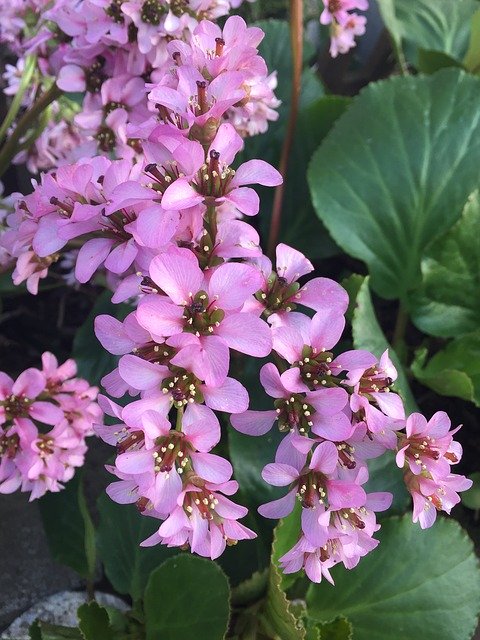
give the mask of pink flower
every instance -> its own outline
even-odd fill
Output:
[[[367,10],[369,5],[368,0],[323,0],[324,9],[320,17],[321,24],[329,24],[333,21],[343,24],[349,20],[350,16],[349,12],[356,9],[363,11]]]
[[[402,469],[406,463],[414,475],[419,475],[423,472],[428,472],[429,477],[440,479],[449,474],[451,465],[456,463],[460,460],[462,453],[460,445],[453,441],[453,436],[460,427],[450,432],[451,421],[445,412],[440,411],[435,413],[428,422],[424,416],[418,413],[411,414],[406,421],[406,437],[400,435],[396,459],[397,465]]]
[[[271,349],[270,331],[264,322],[252,314],[239,311],[245,302],[259,287],[262,278],[253,266],[235,263],[228,263],[216,268],[207,280],[194,257],[187,252],[169,255],[160,255],[153,259],[150,268],[150,276],[160,292],[164,292],[167,296],[155,295],[148,296],[140,302],[137,312],[137,318],[140,325],[149,332],[155,340],[161,342],[167,337],[186,332],[195,336],[197,342],[171,362],[175,365],[192,367],[194,373],[205,380],[207,384],[221,385],[228,373],[230,348],[257,357],[267,356]]]
[[[310,432],[324,438],[341,441],[350,437],[353,431],[349,416],[343,411],[347,408],[348,396],[344,390],[340,388],[322,389],[304,394],[298,392],[296,387],[291,387],[288,372],[280,375],[276,366],[270,363],[263,366],[260,372],[260,380],[267,394],[276,399],[273,411],[254,411],[250,410],[231,418],[232,425],[240,432],[250,435],[263,435],[269,431],[277,419],[280,431],[286,432],[292,430],[303,437]]]
[[[301,305],[319,311],[334,310],[340,315],[344,314],[348,306],[348,295],[342,287],[332,280],[325,278],[313,278],[307,284],[300,286],[299,279],[313,271],[313,265],[302,253],[285,244],[281,243],[276,247],[276,272],[272,270],[272,265],[269,259],[265,256],[256,261],[262,272],[264,279],[261,289],[256,296],[257,306],[265,315],[270,317],[270,322],[275,326],[294,323],[298,319],[303,320],[298,313],[291,317],[287,315]]]

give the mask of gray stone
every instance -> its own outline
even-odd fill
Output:
[[[5,628],[14,618],[37,602],[49,595],[62,590],[80,588],[81,580],[73,571],[55,562],[50,556],[37,505],[28,501],[28,495],[17,493],[10,495],[0,495],[0,552],[0,629]]]
[[[29,640],[29,635],[28,631],[31,624],[37,619],[52,624],[56,624],[71,627],[77,626],[77,608],[87,601],[86,594],[83,592],[64,591],[56,594],[36,604],[14,621],[6,631],[1,636],[1,640]],[[113,595],[96,592],[95,597],[96,601],[101,605],[112,607],[123,611],[127,611],[128,607],[124,601]]]

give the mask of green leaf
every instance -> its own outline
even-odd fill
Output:
[[[38,502],[41,516],[50,552],[55,560],[70,567],[84,578],[91,579],[95,569],[95,553],[89,547],[88,556],[85,544],[87,538],[91,541],[92,533],[87,534],[84,517],[82,513],[81,503],[84,499],[81,472],[77,472],[75,476],[65,485],[65,489],[57,493],[46,493]],[[90,521],[88,527],[93,526]]]
[[[469,640],[475,631],[480,605],[480,573],[471,540],[455,521],[440,518],[431,529],[423,531],[406,517],[385,520],[376,536],[380,539],[379,547],[362,559],[354,570],[348,571],[339,566],[334,568],[335,588],[326,583],[311,586],[307,595],[308,615],[319,621],[327,621],[339,615],[345,615],[353,625],[355,640],[465,640]]]
[[[461,218],[453,227],[430,246],[422,262],[422,271],[423,279],[421,288],[410,299],[409,306],[412,319],[416,326],[424,332],[438,337],[453,337],[473,331],[479,327],[480,307],[480,195],[476,192],[469,197]]]
[[[478,113],[478,102],[480,98],[480,80],[455,69],[445,69],[431,76],[397,77],[369,85],[338,120],[312,159],[308,176],[314,207],[335,241],[349,254],[365,261],[369,267],[373,289],[383,297],[405,299],[408,292],[418,285],[420,278],[420,261],[426,246],[450,227],[460,216],[466,199],[478,184],[480,160],[480,119]]]
[[[473,402],[480,407],[480,332],[478,331],[451,341],[443,350],[438,352],[425,364],[427,351],[423,349],[419,350],[411,367],[413,373],[418,380],[441,395],[456,397]]]
[[[461,494],[462,504],[468,508],[474,510],[480,510],[480,472],[476,472],[467,477],[472,480],[473,484],[471,488]]]
[[[42,640],[42,636],[41,631],[38,620],[36,620],[30,625],[29,630],[29,636],[30,640]]]
[[[125,304],[118,304],[116,305],[111,302],[112,291],[103,291],[98,297],[87,319],[77,332],[74,339],[72,356],[77,362],[79,376],[86,379],[93,385],[99,385],[101,378],[115,367],[118,359],[102,348],[95,335],[94,330],[94,319],[101,314],[109,314],[121,320],[133,309]]]
[[[114,633],[109,621],[109,617],[106,609],[94,601],[81,605],[78,610],[79,627],[85,640],[114,640]]]
[[[365,349],[371,352],[379,358],[386,349],[389,349],[389,355],[397,369],[398,377],[394,384],[394,389],[400,394],[404,401],[407,412],[410,413],[416,411],[416,403],[409,387],[405,373],[396,353],[389,344],[382,331],[377,319],[373,305],[369,288],[369,279],[367,276],[364,281],[359,290],[356,300],[356,307],[353,314],[352,329],[354,345],[356,349]]]
[[[229,587],[227,579],[220,568],[213,562],[190,555],[182,555],[170,559],[152,572],[145,591],[144,609],[146,622],[147,640],[185,640],[190,637],[199,640],[222,640],[228,628],[229,614]]]
[[[396,465],[395,458],[393,452],[386,452],[377,458],[368,461],[369,479],[364,486],[365,491],[370,492],[377,492],[386,491],[393,494],[393,501],[391,506],[386,513],[389,515],[405,513],[411,502],[410,496],[405,486],[402,470]],[[384,517],[385,513],[380,513],[380,518]]]
[[[418,54],[418,70],[423,73],[432,74],[442,69],[451,67],[462,68],[462,65],[456,60],[447,54],[442,52],[423,49],[419,49]]]
[[[464,66],[472,73],[480,73],[480,9],[473,15],[472,22],[472,26],[469,47],[463,62]]]
[[[420,48],[435,51],[442,52],[459,61],[463,59],[468,48],[471,19],[478,7],[476,0],[412,0],[378,0],[383,19],[395,42],[403,48],[407,59],[413,66],[418,66],[418,53]]]
[[[98,508],[100,515],[100,521],[97,534],[98,553],[104,565],[106,575],[116,591],[122,594],[129,594],[134,602],[141,599],[150,574],[157,567],[167,558],[178,553],[178,549],[170,549],[162,545],[156,545],[152,547],[139,547],[140,543],[154,533],[159,528],[160,522],[153,518],[142,516],[133,505],[121,505],[113,502],[106,495],[102,495],[98,502]]]
[[[31,640],[85,640],[84,637],[78,628],[73,628],[41,622],[40,620],[31,625],[29,631]]]
[[[321,640],[352,640],[353,636],[353,629],[351,624],[345,617],[341,616],[330,622],[322,623],[319,627],[321,632],[320,636]]]
[[[274,535],[275,543],[272,549],[272,563],[275,567],[279,568],[279,559],[293,547],[299,539],[301,532],[301,507],[299,502],[296,502],[293,512],[288,516],[280,520],[276,526]],[[296,582],[299,576],[298,574],[284,574],[279,571],[281,582],[281,588],[285,591]]]
[[[264,595],[268,581],[268,568],[260,572],[257,571],[248,579],[244,581],[232,590],[231,599],[231,604],[235,607],[247,605],[260,599]]]
[[[271,637],[275,640],[305,640],[306,631],[302,619],[295,615],[293,605],[287,598],[283,587],[281,574],[278,565],[278,559],[286,549],[284,546],[288,547],[285,537],[279,542],[279,531],[283,525],[290,531],[290,525],[280,524],[275,531],[273,544],[268,587],[266,599],[260,614],[262,626],[267,637]]]

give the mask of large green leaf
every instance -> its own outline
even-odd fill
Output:
[[[463,59],[467,51],[469,42],[472,16],[478,8],[476,0],[413,0],[378,0],[383,19],[395,42],[403,47],[406,57],[412,64],[417,65],[419,48],[442,52],[459,61]]]
[[[441,395],[457,397],[473,402],[480,407],[480,331],[463,336],[448,343],[444,349],[438,352],[425,364],[427,353],[425,349],[419,350],[412,365],[412,371],[418,380]]]
[[[57,493],[46,493],[38,502],[44,528],[50,552],[57,561],[70,567],[84,578],[93,579],[95,566],[94,532],[92,523],[86,506],[81,479],[81,472],[77,472],[73,479],[68,482],[63,490]]]
[[[477,191],[468,200],[461,219],[447,232],[430,246],[422,263],[422,271],[423,279],[420,291],[411,297],[410,304],[411,317],[416,326],[426,333],[442,337],[452,337],[476,330],[480,325],[480,198]]]
[[[79,627],[85,640],[114,640],[114,631],[110,625],[108,613],[105,608],[100,606],[97,602],[93,601],[82,605],[78,608]]]
[[[94,321],[97,316],[101,314],[108,314],[116,317],[122,320],[132,309],[128,305],[122,304],[115,305],[111,301],[112,291],[103,291],[98,297],[90,313],[85,322],[76,333],[73,345],[73,356],[77,362],[78,370],[78,375],[88,380],[91,384],[98,385],[101,379],[105,374],[110,372],[116,366],[117,358],[109,353],[101,346],[96,337],[94,331]]]
[[[474,73],[480,73],[480,9],[478,9],[472,19],[472,26],[469,47],[463,62],[464,66],[470,71]]]
[[[455,69],[447,69],[427,77],[397,77],[369,85],[338,120],[312,159],[309,170],[309,182],[315,208],[336,242],[351,255],[365,261],[370,269],[373,289],[383,297],[406,299],[407,293],[419,284],[421,256],[427,245],[456,222],[469,195],[477,185],[480,174],[480,80]]]
[[[144,607],[147,636],[147,640],[185,640],[189,639],[202,640],[222,640],[227,630],[229,618],[229,587],[227,579],[220,568],[213,562],[192,555],[182,555],[168,560],[152,572],[145,593]]]
[[[139,547],[141,542],[159,529],[160,522],[153,518],[142,516],[133,505],[121,505],[113,502],[104,494],[98,501],[98,507],[100,514],[100,521],[97,534],[98,553],[105,567],[106,574],[116,591],[123,594],[129,594],[135,602],[142,598],[150,573],[166,559],[177,553],[179,549],[170,549],[162,545],[158,545],[151,547]]]
[[[362,559],[355,569],[348,571],[340,566],[334,570],[335,588],[326,583],[311,586],[307,595],[308,614],[319,621],[327,621],[339,615],[345,615],[353,625],[355,640],[461,640],[469,640],[474,632],[480,607],[480,572],[471,540],[455,521],[441,518],[431,529],[423,531],[406,517],[400,518],[394,517],[384,522],[377,535],[381,542],[379,547]]]
[[[388,342],[378,322],[372,302],[369,286],[369,277],[364,279],[356,298],[356,307],[353,314],[352,330],[355,349],[365,349],[371,352],[379,358],[387,348],[389,351],[389,355],[397,369],[398,377],[394,384],[394,388],[403,398],[407,412],[410,413],[416,411],[416,404],[410,389],[408,383],[403,367],[397,355]]]
[[[295,525],[295,517],[298,521],[299,515],[298,513],[291,518],[279,523],[275,533],[272,548],[272,557],[266,598],[260,614],[261,625],[267,637],[271,637],[275,640],[305,640],[305,627],[302,619],[295,614],[295,608],[287,598],[284,590],[285,586],[282,580],[282,574],[278,565],[278,558],[296,543],[296,537],[294,533]],[[283,528],[283,534],[279,533]]]
[[[377,458],[368,461],[369,479],[364,486],[365,491],[370,492],[379,492],[386,491],[392,493],[393,497],[392,505],[387,513],[388,515],[397,514],[403,514],[407,509],[411,501],[410,496],[405,486],[403,478],[403,474],[396,464],[393,452],[386,452]],[[385,517],[382,512],[379,517]]]

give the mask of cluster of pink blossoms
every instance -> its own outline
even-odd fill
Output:
[[[102,420],[103,414],[96,401],[98,389],[90,386],[87,381],[76,377],[76,365],[72,359],[59,366],[55,357],[47,352],[42,355],[42,369],[29,368],[14,381],[6,374],[0,371],[0,493],[11,493],[20,488],[23,492],[30,492],[30,501],[40,497],[48,491],[57,492],[73,477],[76,468],[82,466],[87,448],[85,438],[93,434],[93,425]]]
[[[221,61],[201,66],[224,47],[238,50],[238,61],[229,60],[238,77],[229,79],[242,94],[236,104],[231,104],[224,117],[235,122],[238,131],[246,137],[266,130],[268,121],[277,118],[278,101],[275,96],[276,73],[268,75],[265,65],[255,53],[262,36],[260,29],[247,29],[239,17],[226,23],[224,33],[208,19],[226,15],[231,7],[240,5],[242,1],[219,0],[57,0],[49,8],[24,5],[20,12],[18,6],[9,7],[7,13],[13,12],[0,35],[20,56],[16,67],[10,66],[4,76],[7,94],[15,93],[25,66],[25,55],[37,55],[37,68],[24,99],[25,105],[32,101],[41,86],[50,86],[53,81],[67,94],[80,91],[83,95],[81,107],[63,98],[54,103],[34,145],[17,155],[16,162],[26,162],[32,173],[101,153],[115,153],[116,158],[130,158],[141,153],[141,147],[134,129],[156,111],[154,98],[148,99],[149,89],[167,82],[173,89],[186,78],[194,82],[204,73],[209,84],[226,70]],[[212,93],[216,98],[218,89],[213,82]],[[36,24],[28,30],[25,22]],[[177,71],[171,66],[181,66],[177,76]]]
[[[139,288],[135,272],[146,272],[153,256],[173,242],[194,245],[201,261],[259,255],[258,236],[252,228],[238,219],[242,215],[256,215],[259,207],[258,196],[246,184],[278,184],[278,174],[260,160],[248,162],[235,171],[229,167],[244,144],[238,132],[246,122],[253,123],[261,100],[258,86],[252,91],[247,84],[267,69],[256,48],[264,33],[259,28],[247,28],[242,18],[233,16],[228,19],[223,30],[204,20],[195,30],[195,42],[189,45],[176,39],[168,44],[172,62],[165,67],[162,80],[150,87],[149,100],[155,113],[142,106],[135,126],[130,123],[124,137],[125,147],[134,153],[120,160],[111,160],[105,156],[83,157],[74,164],[63,165],[43,176],[40,184],[31,195],[18,199],[15,213],[7,217],[8,231],[2,236],[1,245],[17,262],[13,281],[18,284],[26,280],[30,292],[36,293],[39,280],[48,274],[48,268],[60,258],[62,252],[81,246],[76,265],[76,276],[80,282],[87,282],[99,267],[106,268],[110,284],[116,289],[116,302],[129,297]],[[125,105],[143,95],[145,83],[139,78],[127,81],[122,75],[104,82],[100,99],[114,107],[97,111],[89,126],[97,127],[104,148],[122,155],[116,143],[121,127],[112,129],[102,121],[102,114],[108,113],[107,118],[126,115]],[[205,251],[206,244],[213,241],[212,230],[203,229],[206,197],[217,201],[222,210],[215,231],[224,244],[214,243]]]
[[[289,487],[284,497],[259,508],[264,517],[281,518],[292,512],[297,496],[301,503],[301,537],[280,562],[287,573],[304,568],[311,580],[331,579],[329,568],[340,562],[350,569],[379,542],[372,536],[379,529],[375,514],[390,507],[390,493],[367,493],[368,460],[394,450],[414,500],[414,520],[424,527],[432,524],[439,509],[448,513],[470,481],[449,471],[462,455],[445,414],[438,413],[428,422],[418,414],[406,418],[401,398],[390,389],[397,373],[386,352],[380,359],[364,350],[333,353],[344,329],[348,297],[342,287],[328,278],[308,278],[314,267],[299,251],[282,244],[277,247],[276,267],[262,254],[256,230],[243,219],[259,213],[259,197],[250,185],[278,186],[282,176],[263,160],[250,160],[235,168],[235,157],[243,147],[244,123],[259,110],[258,77],[268,78],[265,64],[256,51],[263,32],[232,16],[222,29],[202,20],[189,43],[174,38],[167,44],[168,62],[149,73],[148,102],[136,101],[146,82],[126,74],[102,80],[100,93],[89,95],[89,125],[97,153],[103,149],[122,158],[86,157],[46,174],[30,196],[17,199],[0,244],[17,260],[13,278],[34,292],[50,266],[62,256],[75,263],[76,280],[87,283],[101,269],[114,293],[113,302],[130,301],[133,309],[123,322],[106,315],[96,318],[96,335],[106,350],[120,357],[117,367],[101,381],[111,398],[123,398],[122,406],[102,395],[100,407],[117,421],[114,426],[97,426],[97,434],[118,449],[115,465],[107,467],[117,479],[107,488],[111,498],[120,503],[135,503],[142,514],[162,521],[157,532],[142,543],[186,547],[201,555],[216,559],[226,546],[256,535],[239,521],[248,511],[231,500],[238,488],[230,462],[213,451],[222,436],[217,412],[229,415],[232,426],[249,435],[263,435],[276,423],[285,434],[274,459],[263,471],[264,480],[272,485]],[[261,359],[272,354],[275,362],[262,366],[260,383],[274,400],[271,412],[250,410],[247,390],[230,373],[236,352]],[[62,75],[87,83],[80,64]],[[141,45],[147,47],[152,33],[145,28]],[[108,68],[107,56],[96,71]],[[121,11],[135,3],[124,1]]]
[[[366,17],[358,14],[353,11],[358,10],[363,11],[367,10],[369,5],[368,0],[323,0],[324,9],[320,17],[321,24],[330,26],[331,43],[330,44],[330,54],[334,58],[341,54],[345,54],[351,49],[356,46],[355,37],[363,35],[366,30]]]

